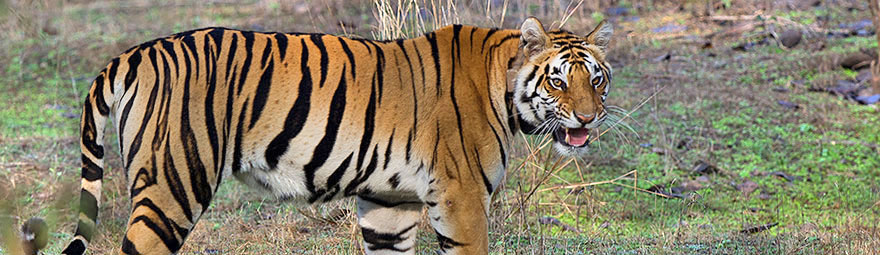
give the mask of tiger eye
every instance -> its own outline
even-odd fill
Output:
[[[592,81],[592,83],[594,86],[599,84],[601,80],[601,78],[599,77],[595,77]]]

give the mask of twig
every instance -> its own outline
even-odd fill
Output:
[[[562,185],[551,187],[545,188],[537,191],[539,192],[552,191],[552,190],[576,188],[606,184],[611,184],[629,188],[639,191],[655,195],[666,198],[673,198],[669,196],[661,193],[660,193],[636,187],[636,186],[628,184],[618,183],[617,181],[621,180],[625,178],[630,175],[637,176],[637,170],[633,170],[625,174],[609,180],[599,181],[595,182],[583,183],[566,185]]]

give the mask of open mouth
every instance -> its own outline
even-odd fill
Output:
[[[585,128],[560,128],[553,132],[553,137],[556,141],[568,146],[575,147],[583,147],[588,145],[590,136],[589,133],[589,129]]]

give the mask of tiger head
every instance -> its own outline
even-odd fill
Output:
[[[545,31],[540,21],[534,18],[528,18],[521,27],[521,63],[513,81],[514,103],[521,119],[535,127],[534,133],[551,133],[556,150],[562,155],[582,155],[587,153],[591,130],[600,126],[606,118],[605,100],[610,86],[612,71],[605,59],[605,52],[613,31],[611,25],[603,21],[591,32],[584,37],[562,30]]]

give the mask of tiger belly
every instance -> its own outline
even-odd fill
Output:
[[[272,153],[265,153],[259,149],[270,148],[272,137],[254,137],[253,142],[257,144],[267,144],[263,147],[257,146],[243,157],[241,169],[232,173],[236,178],[252,187],[267,191],[280,200],[302,203],[318,203],[351,196],[375,196],[393,200],[417,200],[429,191],[427,187],[431,178],[423,165],[418,165],[414,159],[407,163],[403,146],[396,148],[395,142],[403,144],[407,141],[393,141],[392,134],[373,138],[374,143],[361,153],[358,149],[364,136],[364,130],[353,126],[341,130],[337,133],[332,150],[322,149],[320,143],[327,134],[322,132],[324,128],[309,128],[309,126],[326,126],[326,120],[316,120],[315,123],[307,123],[301,133],[291,140],[287,150],[283,152],[276,166],[272,168],[263,155]]]

